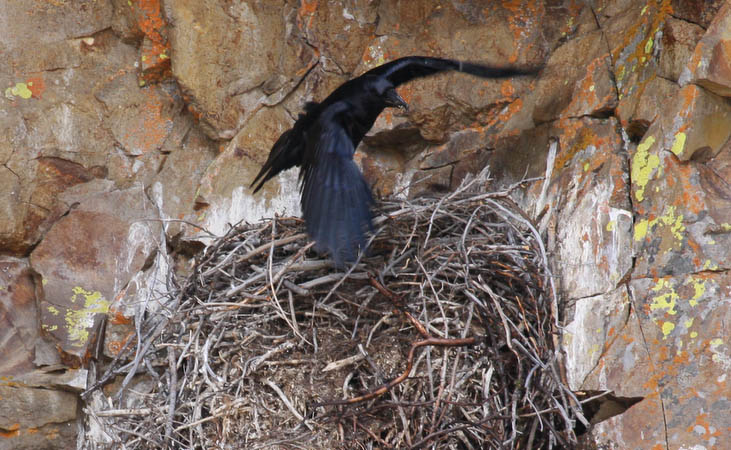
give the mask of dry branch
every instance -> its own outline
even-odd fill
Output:
[[[254,448],[288,446],[299,448],[444,447],[479,448],[564,448],[575,443],[574,422],[583,420],[580,402],[560,378],[557,318],[560,311],[544,245],[536,228],[509,196],[511,189],[489,194],[485,172],[446,197],[382,202],[369,252],[346,272],[339,271],[310,248],[300,219],[282,217],[254,225],[238,225],[199,255],[193,274],[168,293],[165,314],[141,314],[135,318],[136,336],[84,397],[96,427],[108,428],[106,444],[88,438],[86,448],[120,447],[129,448]],[[125,389],[99,402],[101,386],[115,380]]]

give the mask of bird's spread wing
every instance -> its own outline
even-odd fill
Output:
[[[280,136],[273,146],[266,161],[249,187],[255,187],[253,193],[257,193],[266,182],[283,171],[296,166],[300,166],[302,162],[304,150],[304,142],[306,138],[306,131],[319,113],[320,108],[320,104],[313,102],[307,102],[304,106],[304,113],[299,114],[298,118],[293,127],[283,133]]]
[[[410,56],[401,58],[375,68],[366,73],[372,75],[383,76],[396,86],[414,79],[429,76],[441,72],[453,70],[484,78],[498,78],[535,73],[540,69],[536,68],[502,67],[490,66],[467,62],[440,58],[417,56]]]
[[[364,248],[366,243],[366,232],[372,228],[370,208],[373,202],[370,190],[361,172],[353,160],[354,147],[342,123],[343,118],[338,115],[348,107],[340,103],[331,106],[318,120],[314,135],[309,137],[302,173],[302,208],[308,234],[314,239],[318,250],[328,252],[338,265],[353,261],[357,254],[358,248]]]
[[[299,164],[301,156],[297,155],[296,148],[293,144],[293,135],[294,129],[289,129],[280,136],[273,146],[267,159],[260,171],[252,182],[250,187],[255,187],[253,193],[258,192],[267,181],[275,176],[282,171]]]

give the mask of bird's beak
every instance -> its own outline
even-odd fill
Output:
[[[409,107],[405,100],[399,95],[395,89],[389,89],[386,93],[385,98],[385,102],[387,106],[401,108],[408,111]]]

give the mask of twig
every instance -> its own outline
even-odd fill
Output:
[[[344,405],[358,403],[366,401],[382,395],[387,392],[395,386],[403,382],[411,371],[413,364],[413,360],[416,349],[423,346],[462,346],[473,345],[477,341],[473,338],[459,339],[451,339],[431,338],[413,343],[409,351],[407,359],[407,366],[403,373],[391,381],[366,394],[346,400],[337,401],[339,400],[318,403],[314,403],[314,407],[325,406]]]

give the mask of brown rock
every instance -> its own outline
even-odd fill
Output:
[[[159,89],[133,89],[135,95],[127,98],[126,104],[116,104],[110,118],[111,130],[116,140],[127,155],[138,156],[159,150],[172,130],[174,117],[179,112],[182,105],[176,105],[172,98]],[[132,104],[136,108],[131,108]]]
[[[604,26],[608,18],[612,18],[625,12],[636,3],[631,0],[600,0],[594,3],[594,7],[593,10],[602,26]]]
[[[78,164],[58,158],[41,157],[34,160],[17,161],[14,157],[9,164],[8,169],[19,169],[9,173],[4,181],[7,187],[3,192],[10,192],[11,196],[5,198],[4,207],[8,212],[0,222],[0,226],[4,231],[0,240],[6,250],[16,253],[23,253],[38,241],[52,223],[66,212],[66,205],[56,200],[59,194],[70,187],[90,180],[101,173],[95,170],[89,170]],[[24,184],[17,174],[28,174],[32,168],[36,170],[31,185]],[[26,166],[15,165],[16,161]]]
[[[637,319],[630,306],[630,299],[626,285],[608,293],[576,300],[572,319],[568,323],[562,337],[566,355],[566,367],[568,382],[572,390],[579,391],[589,390],[593,391],[612,390],[614,395],[622,397],[643,397],[652,391],[642,386],[651,361],[647,361],[647,355],[637,323]]]
[[[545,6],[541,3],[519,6],[501,3],[485,3],[417,0],[419,1],[395,1],[381,2],[378,12],[379,19],[376,36],[393,36],[395,46],[382,46],[382,52],[368,50],[364,57],[366,63],[377,65],[401,55],[414,54],[445,56],[460,59],[474,59],[475,55],[480,55],[481,61],[497,64],[540,65],[549,47],[563,33],[573,33],[575,24],[571,24],[572,19],[581,16],[582,7],[559,7],[561,16],[558,20],[550,19],[543,21],[548,15]],[[533,21],[545,23],[544,34],[523,25]],[[409,48],[408,43],[415,47]]]
[[[617,290],[600,296],[578,300],[573,321],[568,325],[569,329],[567,352],[567,368],[572,388],[579,390],[599,391],[610,390],[615,396],[623,398],[636,398],[651,397],[657,392],[647,384],[648,374],[652,372],[654,362],[649,357],[636,311],[631,304],[627,287],[623,286]]]
[[[621,115],[626,131],[630,137],[636,141],[642,138],[651,124],[667,110],[668,102],[668,98],[676,98],[678,92],[680,88],[677,84],[664,78],[658,77],[653,77],[642,86],[642,92],[629,97],[629,101],[623,102],[617,112]]]
[[[636,258],[635,275],[653,277],[730,267],[731,257],[725,249],[731,244],[731,233],[724,231],[731,209],[731,187],[711,168],[727,166],[731,153],[727,149],[731,130],[731,107],[721,99],[694,85],[689,85],[681,89],[674,101],[674,108],[651,126],[642,142],[631,153],[632,190],[635,210],[634,236]]]
[[[616,91],[610,76],[610,61],[602,31],[595,31],[567,42],[553,52],[536,86],[536,104],[532,119],[538,123],[551,121],[558,118],[579,117],[586,115],[605,115],[617,105]]]
[[[731,359],[725,326],[731,318],[731,307],[727,301],[731,279],[727,273],[706,272],[672,277],[633,280],[630,285],[634,309],[639,317],[647,353],[652,362],[645,377],[645,386],[656,393],[663,405],[668,443],[671,449],[702,445],[708,448],[721,445],[722,433],[731,426],[731,418],[727,413],[728,408],[726,375]],[[660,421],[653,433],[662,434],[665,425]]]
[[[254,3],[244,2],[233,5],[225,2],[203,3],[191,0],[166,3],[166,14],[175,25],[170,31],[173,73],[188,97],[193,109],[199,114],[208,136],[215,139],[230,139],[247,120],[264,104],[277,102],[297,84],[315,62],[313,50],[302,41],[293,38],[297,28],[287,26],[287,21],[296,11],[284,1]],[[269,93],[277,99],[269,100]]]
[[[137,11],[139,11],[139,3],[133,3],[126,0],[110,0],[113,10],[111,27],[114,32],[127,43],[134,44],[138,44],[143,39],[144,33],[139,25]]]
[[[5,257],[0,259],[0,340],[3,344],[0,348],[0,376],[6,377],[20,374],[33,369],[34,347],[38,337],[38,313],[36,305],[35,286],[31,272],[26,262],[19,259]]]
[[[703,28],[707,28],[722,6],[727,2],[724,0],[672,0],[671,4],[674,16],[687,21],[697,24]]]
[[[136,49],[122,43],[108,30],[90,36],[66,41],[38,44],[38,52],[15,52],[17,63],[14,70],[35,71],[6,73],[0,68],[0,82],[9,87],[2,97],[0,151],[3,164],[2,190],[12,195],[0,196],[0,209],[7,212],[0,217],[0,243],[7,253],[24,254],[64,210],[57,210],[56,197],[70,186],[94,177],[111,177],[123,188],[139,180],[147,183],[157,173],[164,158],[160,153],[175,127],[182,104],[178,93],[166,85],[140,90],[135,73]],[[59,7],[56,12],[67,10]]]
[[[590,433],[593,442],[589,448],[597,448],[617,450],[626,449],[666,448],[666,438],[663,406],[657,394],[644,399],[627,410],[623,414],[612,417],[594,426]]]
[[[643,130],[645,124],[633,121],[634,116],[648,85],[657,75],[658,59],[661,52],[661,43],[657,41],[663,35],[662,31],[670,17],[670,11],[667,4],[645,4],[634,2],[629,8],[607,20],[603,27],[610,49],[619,102],[615,111],[623,127],[632,131],[634,137]]]
[[[78,398],[73,394],[67,392],[47,389],[39,389],[16,386],[0,385],[0,396],[4,405],[0,410],[0,449],[53,449],[74,448],[76,444],[76,421]]]
[[[361,0],[353,0],[345,2],[321,2],[314,9],[305,4],[300,5],[298,12],[297,25],[306,37],[308,42],[318,50],[323,56],[327,69],[340,73],[351,74],[360,62],[363,51],[373,35],[378,17],[376,14],[378,3]]]
[[[299,215],[299,191],[297,183],[298,169],[288,171],[269,181],[257,196],[252,196],[249,187],[264,161],[271,147],[280,134],[293,125],[291,119],[281,107],[264,107],[245,125],[217,158],[206,168],[195,200],[199,209],[197,220],[206,230],[218,235],[225,233],[229,226],[244,220],[252,222],[276,213]]]
[[[110,27],[113,9],[110,2],[92,2],[81,7],[75,4],[62,2],[54,3],[41,3],[17,1],[4,2],[0,8],[0,16],[11,19],[3,21],[3,25],[0,29],[0,49],[9,50],[20,48],[37,47],[37,46],[90,35]]]
[[[677,82],[683,70],[689,62],[698,42],[704,34],[704,29],[695,24],[669,17],[667,18],[662,30],[661,50],[659,55],[658,68],[658,76]]]
[[[165,225],[167,236],[174,236],[187,226],[177,220],[189,220],[196,223],[195,202],[200,180],[207,169],[216,156],[217,144],[206,137],[197,127],[192,127],[181,145],[169,154],[162,169],[157,175],[148,189],[150,195],[159,207],[164,218],[173,220]]]
[[[688,65],[688,73],[684,73],[681,79],[681,84],[688,82],[696,83],[717,94],[726,97],[731,97],[731,3],[725,2],[716,15],[705,34],[698,43]]]
[[[159,232],[158,213],[139,186],[124,190],[77,196],[79,204],[51,228],[43,240],[31,253],[31,265],[43,278],[43,293],[40,304],[41,324],[43,331],[57,342],[69,365],[77,367],[90,357],[89,348],[93,343],[101,315],[106,314],[112,302],[129,281],[143,266],[150,255],[154,254]],[[73,201],[73,197],[67,193],[64,200]]]
[[[583,298],[613,291],[625,278],[632,268],[631,237],[632,218],[626,160],[622,153],[622,140],[617,131],[617,122],[613,119],[593,119],[586,118],[579,120],[566,120],[557,122],[558,148],[551,171],[550,185],[536,202],[536,215],[542,211],[541,203],[547,205],[549,214],[555,215],[557,224],[554,230],[556,242],[555,250],[561,289],[568,298]]]
[[[523,32],[520,23],[542,17],[545,13],[541,6],[515,11],[498,4],[483,8],[463,2],[382,2],[379,9],[378,37],[372,40],[364,52],[362,61],[356,75],[398,57],[417,54],[468,60],[495,65],[507,65],[540,66],[547,51],[545,37]],[[449,133],[470,126],[484,126],[499,113],[499,109],[512,102],[526,90],[531,80],[527,78],[508,80],[484,80],[462,74],[449,73],[412,82],[399,88],[400,93],[410,105],[407,126],[416,125],[425,140],[444,144]],[[398,116],[390,117],[386,111],[373,127],[371,135],[404,123]],[[546,33],[558,37],[559,31],[565,25],[549,21]],[[482,39],[487,34],[491,39]],[[481,55],[478,61],[474,55]]]

